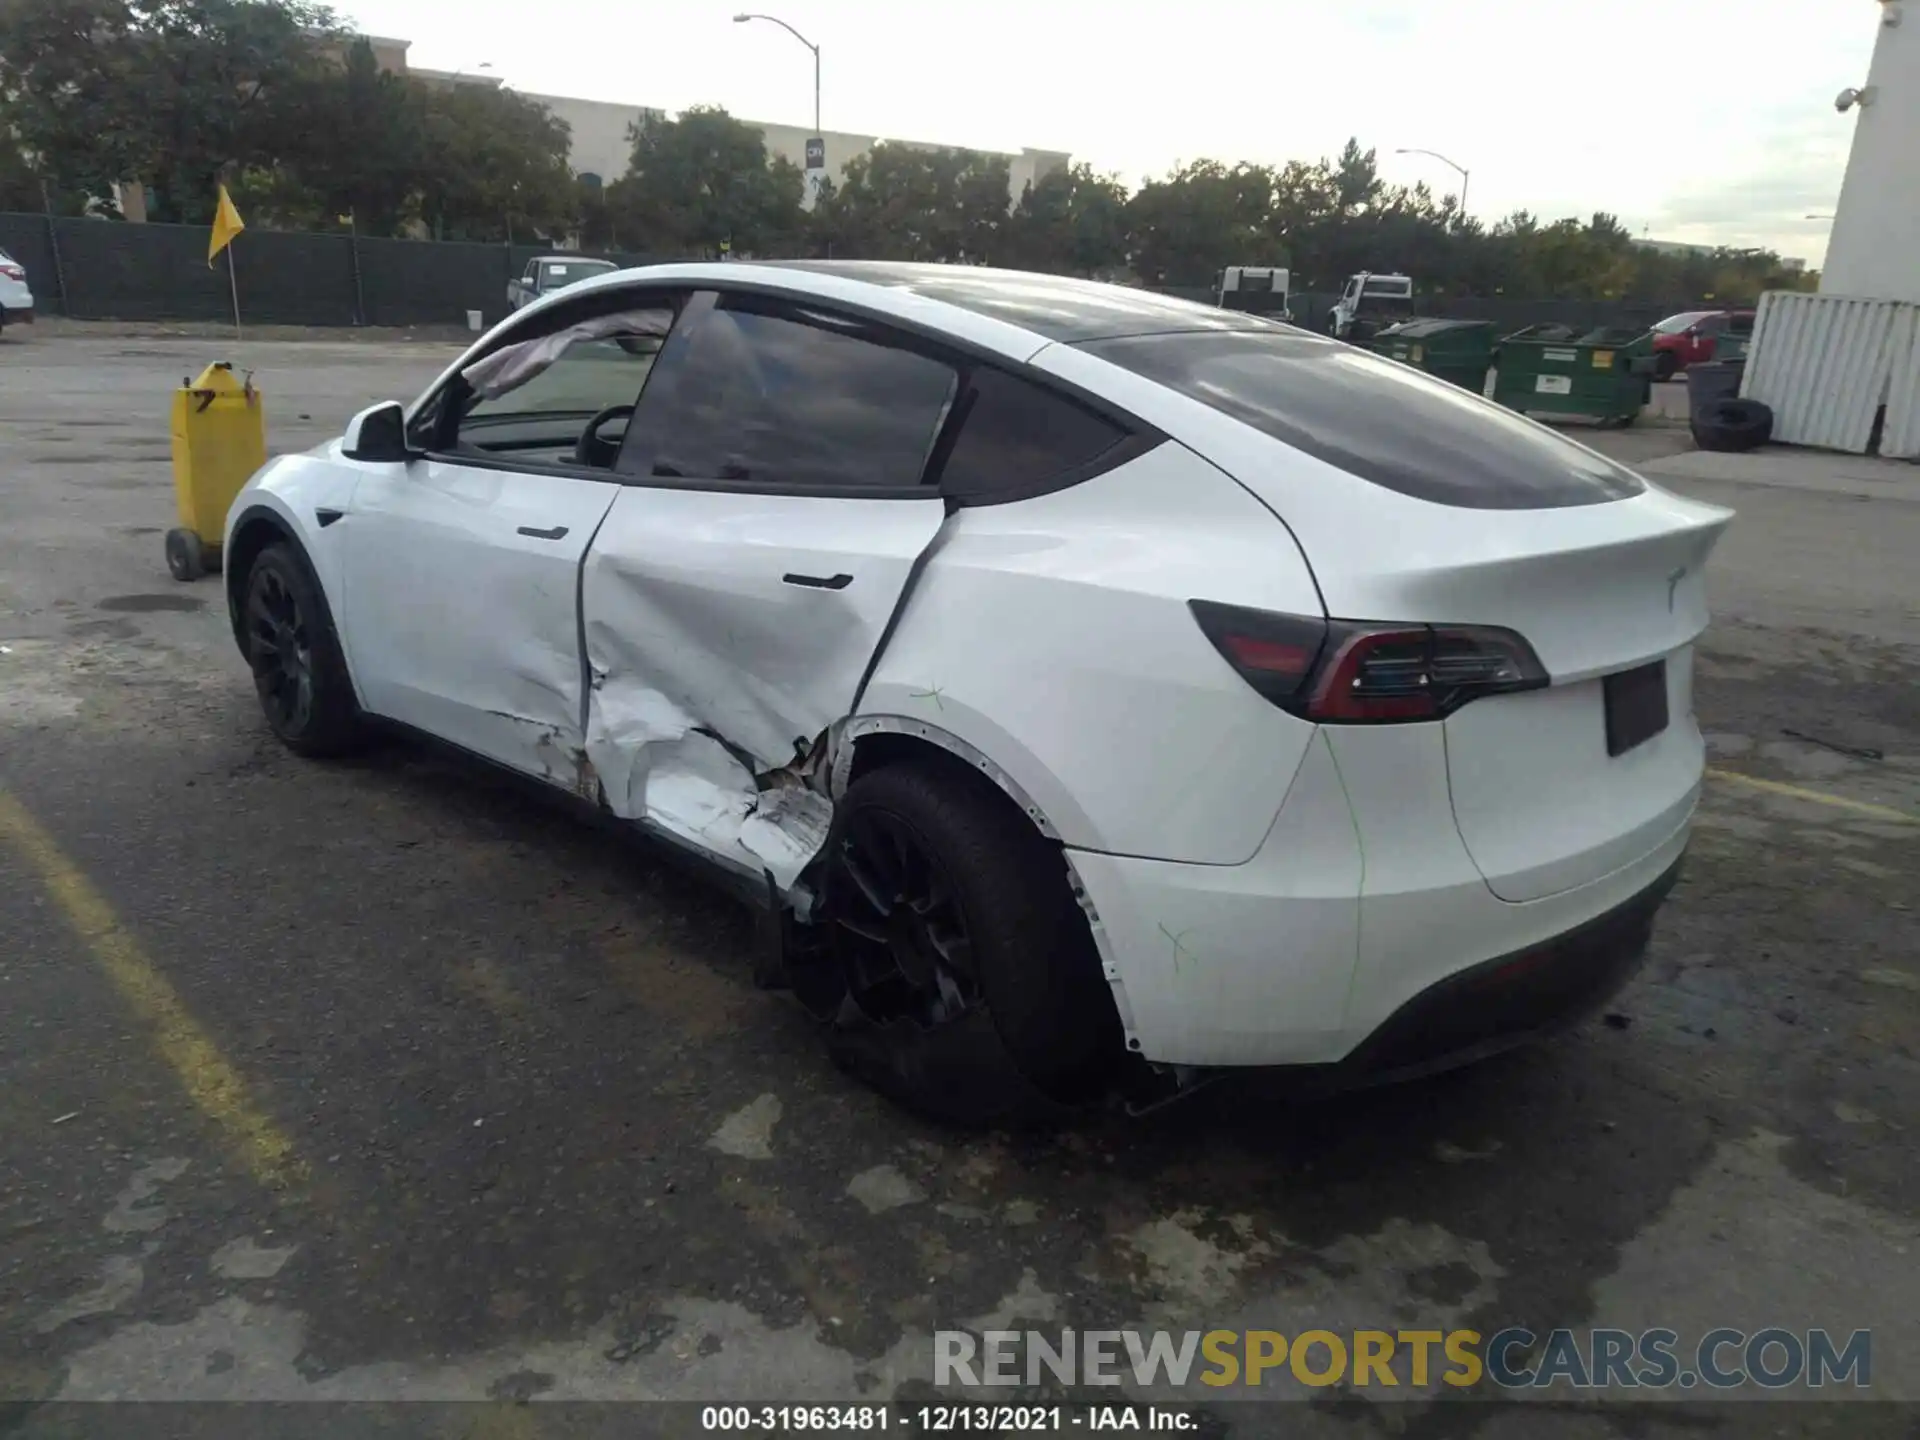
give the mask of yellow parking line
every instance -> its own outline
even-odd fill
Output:
[[[150,1027],[157,1047],[196,1105],[220,1126],[243,1162],[260,1181],[279,1189],[302,1177],[305,1170],[290,1141],[250,1097],[245,1080],[224,1057],[101,894],[20,802],[0,789],[0,840],[8,841],[34,870],[131,1009]]]
[[[1851,811],[1864,816],[1900,824],[1920,824],[1920,818],[1899,809],[1721,769],[1709,769],[1707,774],[1714,779],[1729,781],[1755,789]]]

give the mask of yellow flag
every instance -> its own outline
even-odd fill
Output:
[[[210,268],[218,255],[246,228],[225,186],[220,185],[218,204],[212,227],[208,257]]]

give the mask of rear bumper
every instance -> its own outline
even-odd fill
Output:
[[[0,311],[4,311],[4,315],[0,317],[0,321],[7,325],[26,323],[33,323],[36,314],[31,305],[21,306],[9,305],[0,305]]]
[[[1478,964],[1441,980],[1402,1005],[1336,1069],[1358,1083],[1385,1083],[1467,1064],[1563,1029],[1593,1013],[1624,986],[1642,964],[1650,941],[1654,916],[1678,879],[1683,863],[1678,859],[1652,883],[1608,911],[1551,940]]]
[[[1271,832],[1254,858],[1237,866],[1181,864],[1068,850],[1068,858],[1081,882],[1130,1047],[1147,1060],[1192,1067],[1343,1066],[1383,1075],[1444,1066],[1518,1042],[1599,1003],[1630,975],[1645,949],[1647,927],[1688,844],[1699,782],[1683,778],[1663,834],[1646,834],[1628,855],[1602,843],[1591,857],[1608,868],[1586,883],[1523,902],[1504,901],[1490,889],[1454,827],[1440,727],[1408,727],[1399,734],[1341,735],[1338,767],[1324,730],[1311,749]],[[1500,1004],[1489,1002],[1489,987],[1503,988]]]

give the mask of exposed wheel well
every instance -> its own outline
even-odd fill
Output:
[[[863,775],[895,764],[917,764],[991,798],[991,802],[1012,815],[1020,815],[1049,846],[1059,846],[1058,836],[1037,806],[1025,805],[978,765],[932,741],[913,734],[884,731],[858,737],[847,779],[849,785]],[[1086,907],[1077,882],[1063,856],[1062,883],[1067,885],[1084,911]]]
[[[848,784],[866,774],[892,764],[916,763],[950,776],[993,797],[1006,808],[1023,817],[1045,836],[1047,828],[1037,809],[1027,810],[984,770],[940,745],[916,735],[886,731],[864,735],[856,739]]]
[[[260,552],[277,541],[295,541],[283,522],[269,511],[256,511],[244,519],[233,535],[228,552],[223,558],[223,575],[230,621],[236,641],[245,651],[245,637],[240,611],[247,575]]]

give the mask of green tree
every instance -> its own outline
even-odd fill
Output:
[[[308,78],[277,115],[283,130],[273,138],[283,166],[313,195],[326,225],[347,214],[362,233],[394,236],[412,216],[428,162],[423,143],[431,97],[420,82],[379,70],[370,44],[358,38],[347,49],[344,65]]]
[[[538,102],[506,89],[457,84],[424,89],[420,98],[422,125],[419,137],[418,203],[420,216],[437,238],[488,240],[558,238],[571,232],[578,219],[579,190],[569,164],[570,127]]]
[[[27,149],[40,156],[43,171],[99,197],[108,196],[116,180],[143,179],[152,192],[151,219],[200,222],[211,218],[217,184],[227,172],[275,163],[276,107],[286,105],[323,65],[338,28],[329,8],[301,0],[7,0],[0,8],[0,116]]]
[[[1233,264],[1266,264],[1275,247],[1269,228],[1274,196],[1274,174],[1268,167],[1245,164],[1230,166],[1204,159],[1178,169],[1165,180],[1147,182],[1129,202],[1128,213],[1133,268],[1141,280],[1151,285],[1197,286],[1210,284],[1220,269]]]
[[[903,260],[990,263],[1005,258],[1010,231],[1008,163],[1005,158],[962,149],[881,142],[845,165],[842,183],[815,203],[815,237],[831,236],[840,254]]]
[[[718,108],[695,107],[674,118],[650,112],[629,129],[633,147],[628,173],[606,189],[609,228],[617,230],[621,245],[655,252],[711,256],[726,253],[742,256],[777,253],[797,246],[803,227],[803,175],[784,157],[770,161],[761,131]]]
[[[1008,262],[1023,268],[1093,277],[1122,268],[1127,258],[1127,191],[1116,176],[1099,174],[1083,163],[1052,172],[1026,187],[1007,224]]]

